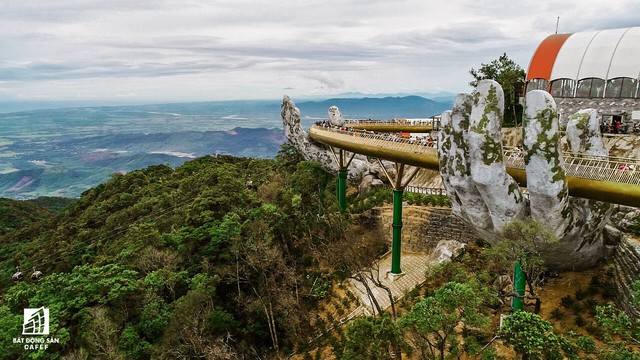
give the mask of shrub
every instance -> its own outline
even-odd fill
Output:
[[[596,308],[599,304],[597,300],[592,298],[588,298],[590,299],[585,300],[585,304],[590,311],[591,316],[592,315],[595,315],[595,310]]]
[[[586,298],[587,294],[587,292],[581,289],[580,289],[575,292],[575,296],[576,300],[580,301]]]
[[[580,350],[585,352],[586,353],[593,353],[597,350],[595,342],[592,337],[581,336],[576,339],[576,344]]]
[[[599,291],[601,286],[602,286],[600,278],[598,275],[594,275],[591,280],[589,285],[587,289],[588,294],[593,295],[597,294]]]
[[[571,296],[572,295],[567,295],[561,298],[561,305],[564,307],[568,307],[566,308],[572,307],[575,301],[574,300]]]
[[[565,314],[564,313],[560,308],[556,308],[551,312],[551,316],[553,320],[559,321],[563,319]]]
[[[579,315],[582,311],[583,310],[583,306],[578,302],[574,302],[571,307],[572,311],[575,315]]]

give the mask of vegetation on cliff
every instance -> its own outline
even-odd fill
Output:
[[[498,334],[497,315],[509,311],[503,287],[494,285],[499,276],[510,272],[512,252],[485,249],[473,245],[456,261],[433,269],[429,282],[409,293],[397,303],[397,312],[374,317],[356,317],[346,324],[340,323],[353,308],[356,299],[341,282],[367,266],[389,248],[384,236],[368,233],[355,217],[340,216],[334,194],[335,178],[322,170],[318,164],[301,160],[293,148],[284,145],[275,160],[204,156],[176,168],[160,165],[122,175],[117,174],[57,213],[23,202],[7,202],[15,217],[0,243],[0,321],[0,359],[53,358],[80,359],[145,359],[204,358],[209,359],[278,358],[295,353],[296,359],[398,359],[400,353],[411,360],[468,356],[487,359],[499,359],[501,349],[513,348],[526,358],[634,358],[640,325],[606,303],[614,292],[605,281],[607,274],[595,275],[589,288],[579,289],[556,310],[557,324],[567,320],[569,311],[574,313],[570,331],[558,332],[547,319],[535,314],[512,317]],[[48,349],[30,352],[11,340],[21,336],[23,308],[49,307],[51,336],[61,340]],[[365,196],[350,197],[352,213],[358,213],[389,200],[388,190],[378,189]],[[447,205],[443,196],[409,195],[406,202],[424,205]],[[15,283],[9,278],[18,264],[25,274],[25,280]],[[34,267],[45,274],[40,281],[32,281],[28,275]],[[44,199],[51,208],[57,201]]]
[[[62,342],[35,356],[45,358],[58,354],[82,358],[189,358],[262,357],[269,353],[285,353],[313,337],[307,312],[325,295],[331,280],[329,275],[341,264],[326,260],[333,252],[332,247],[345,244],[346,220],[338,214],[334,198],[332,177],[313,163],[302,161],[292,149],[285,146],[275,160],[207,156],[191,161],[176,169],[161,165],[123,175],[115,174],[110,181],[84,193],[80,199],[58,216],[43,216],[42,220],[0,238],[0,268],[6,276],[0,277],[0,325],[0,358],[29,358],[31,354],[12,342],[12,338],[20,336],[23,308],[46,306],[51,311],[51,335]],[[29,270],[35,267],[46,275],[39,283],[28,280],[13,284],[10,277],[16,265]]]

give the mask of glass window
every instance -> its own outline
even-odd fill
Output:
[[[536,78],[538,79],[533,79],[527,82],[526,92],[528,92],[532,90],[541,90],[548,91],[548,80],[540,78]]]
[[[563,87],[562,92],[562,97],[574,97],[575,81],[571,79],[564,79],[562,87]]]
[[[605,93],[605,97],[610,98],[616,98],[620,97],[621,90],[623,81],[623,78],[616,78],[612,79],[608,79]]]
[[[551,95],[554,97],[561,97],[562,93],[562,80],[556,80],[552,82],[551,83]]]
[[[621,92],[620,96],[624,98],[632,98],[636,96],[636,91],[638,83],[637,79],[628,78],[624,78],[623,81],[621,88]]]
[[[551,95],[555,97],[573,97],[574,90],[575,86],[575,81],[571,79],[559,79],[551,82]]]
[[[578,82],[578,84],[576,92],[576,97],[587,98],[591,95],[590,94],[592,83],[593,78],[586,78],[588,79],[583,79]]]
[[[589,97],[593,98],[598,97],[603,97],[605,81],[602,79],[597,78],[593,78],[592,80],[591,89]]]

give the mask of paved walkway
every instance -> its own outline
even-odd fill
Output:
[[[391,268],[391,253],[389,253],[379,260],[379,274],[374,264],[372,272],[374,277],[378,278],[383,285],[389,287],[393,296],[396,301],[419,285],[426,281],[426,272],[430,266],[429,255],[425,254],[402,254],[401,269],[405,274],[392,280],[387,278],[387,273]],[[361,315],[374,315],[376,311],[368,294],[364,285],[360,282],[353,279],[349,279],[350,289],[360,300],[362,306],[352,313],[350,317]],[[368,280],[367,282],[381,309],[385,310],[391,306],[387,291],[373,284],[372,280]],[[364,276],[369,276],[366,271]]]

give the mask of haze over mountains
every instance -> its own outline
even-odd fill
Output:
[[[274,157],[284,140],[280,115],[280,101],[225,101],[215,102],[90,107],[38,110],[0,114],[0,197],[23,199],[44,196],[78,197],[82,192],[107,180],[116,172],[123,173],[157,164],[179,165],[190,159],[209,154],[226,154],[245,157]],[[298,102],[305,128],[319,119],[326,119],[328,107],[337,105],[346,118],[361,118],[384,119],[408,117],[429,117],[450,108],[451,102],[443,103],[416,96],[401,97],[346,99],[341,98],[318,101]]]

